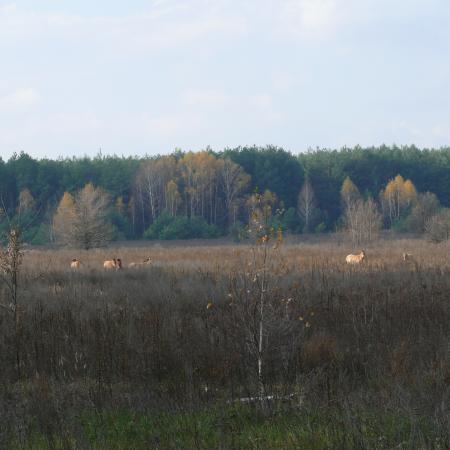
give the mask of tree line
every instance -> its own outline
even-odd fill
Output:
[[[236,238],[244,238],[253,196],[258,193],[273,212],[273,226],[292,233],[318,233],[347,229],[355,242],[371,240],[381,228],[427,233],[435,241],[450,233],[448,206],[450,206],[450,148],[432,149],[419,149],[413,146],[401,147],[392,146],[343,148],[339,150],[317,149],[295,155],[277,146],[229,148],[217,153],[209,149],[197,152],[175,151],[169,155],[139,157],[97,156],[93,158],[35,159],[23,152],[14,155],[7,161],[0,160],[0,231],[19,223],[23,230],[23,238],[29,243],[42,244],[50,242],[80,243],[84,246],[95,245],[106,239],[168,239],[217,236],[231,234]]]

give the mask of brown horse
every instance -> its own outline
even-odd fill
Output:
[[[122,269],[122,262],[120,258],[115,258],[113,259],[104,261],[103,266],[104,268],[109,270],[111,269],[115,269],[117,270]]]

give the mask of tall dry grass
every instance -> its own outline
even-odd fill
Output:
[[[20,379],[15,368],[15,337],[12,323],[7,311],[0,310],[0,382],[0,419],[5,426],[0,438],[6,442],[8,433],[25,433],[29,430],[28,419],[32,416],[40,430],[60,431],[70,415],[86,409],[127,408],[138,410],[159,410],[195,407],[220,401],[225,402],[254,395],[257,384],[256,360],[252,348],[255,330],[253,311],[255,290],[251,247],[247,245],[171,245],[119,247],[89,251],[30,249],[25,252],[20,280]],[[264,375],[266,392],[292,399],[291,405],[334,407],[341,406],[378,408],[383,411],[429,415],[442,430],[449,428],[450,362],[450,266],[448,246],[437,246],[416,240],[385,241],[366,249],[367,260],[360,266],[346,266],[344,257],[357,249],[335,242],[311,243],[287,243],[271,259],[265,332]],[[113,257],[120,257],[126,269],[119,271],[103,271],[102,262]],[[128,263],[144,260],[149,255],[155,263],[148,267],[127,270]],[[80,270],[70,270],[72,257],[84,262]],[[413,261],[403,261],[402,252],[413,253]],[[1,301],[7,302],[7,291],[0,286]]]

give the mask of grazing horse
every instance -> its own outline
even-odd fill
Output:
[[[73,258],[70,264],[70,267],[73,269],[77,269],[81,267],[81,261],[77,260],[79,259],[74,258],[74,260]]]
[[[103,266],[106,269],[115,269],[117,270],[122,269],[122,262],[120,258],[116,259],[116,258],[113,259],[104,261]]]
[[[363,249],[360,254],[355,254],[357,255],[351,254],[347,255],[346,258],[346,263],[349,264],[358,264],[362,263],[365,258],[365,252]]]
[[[410,253],[403,253],[402,255],[403,261],[406,261],[413,260],[413,255]]]
[[[150,257],[147,257],[146,259],[141,262],[133,262],[129,263],[128,267],[133,268],[137,268],[146,266],[152,264],[152,261]]]

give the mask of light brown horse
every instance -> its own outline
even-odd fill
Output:
[[[365,258],[365,252],[363,249],[360,254],[350,254],[346,256],[346,263],[349,264],[358,264],[362,263]]]
[[[152,261],[150,257],[147,257],[146,259],[141,262],[133,262],[129,263],[128,267],[133,268],[137,268],[147,266],[152,264]]]
[[[408,261],[413,260],[413,255],[410,253],[403,253],[402,255],[403,261]]]
[[[81,267],[82,263],[78,259],[74,258],[74,260],[73,258],[70,264],[70,267],[73,269],[77,269]]]
[[[104,268],[109,270],[111,269],[115,269],[117,270],[122,269],[122,262],[120,258],[115,258],[113,259],[104,261],[103,266]]]

